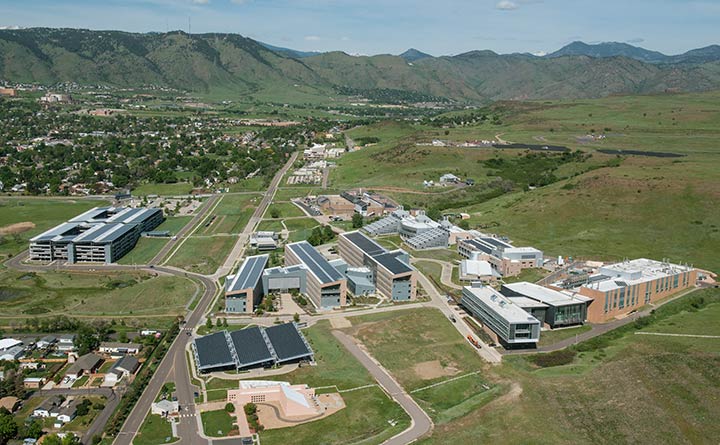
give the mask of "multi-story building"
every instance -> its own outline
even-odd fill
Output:
[[[503,276],[517,276],[523,269],[543,267],[543,252],[532,247],[515,247],[510,243],[501,239],[487,236],[479,236],[479,237],[468,239],[458,239],[457,243],[458,247],[458,253],[466,258],[484,261],[488,261],[492,266],[496,270]]]
[[[597,273],[588,276],[586,282],[567,289],[562,282],[553,284],[554,288],[575,293],[592,298],[595,302],[589,306],[587,317],[589,322],[604,322],[619,316],[633,311],[695,285],[697,278],[697,270],[687,266],[641,258],[608,265],[598,268]]]
[[[477,319],[496,336],[499,342],[507,348],[532,347],[536,345],[540,337],[541,322],[497,291],[490,287],[479,285],[465,286],[462,291],[461,304]]]
[[[342,259],[348,263],[355,271],[360,272],[357,268],[367,268],[371,273],[373,283],[378,294],[394,301],[404,301],[416,298],[417,272],[409,263],[409,256],[404,250],[389,251],[359,231],[346,233],[340,234],[338,238],[338,251]]]
[[[582,295],[562,292],[532,283],[526,282],[516,282],[518,283],[505,284],[501,287],[500,292],[542,322],[553,328],[584,323],[587,318],[588,306],[593,302],[592,298]]]
[[[230,275],[226,278],[225,285],[225,311],[229,313],[253,313],[256,307],[262,300],[264,294],[262,276],[269,259],[269,254],[247,257],[234,275]]]
[[[315,249],[306,240],[295,243],[285,245],[285,262],[286,266],[302,265],[307,272],[306,281],[306,294],[317,309],[330,309],[346,306],[347,279],[339,272]]]
[[[57,260],[72,263],[81,262],[104,263],[114,263],[133,249],[142,233],[151,231],[163,222],[164,218],[162,209],[100,207],[92,209],[31,239],[29,247],[29,256],[30,260],[47,262]]]

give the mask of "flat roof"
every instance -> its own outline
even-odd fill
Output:
[[[286,323],[266,328],[265,333],[269,339],[276,353],[279,362],[294,360],[310,356],[314,354],[305,341],[304,338],[294,323]]]
[[[105,207],[95,207],[87,211],[68,220],[70,222],[100,222],[107,218],[107,213],[114,210],[114,208],[109,206]]]
[[[387,250],[376,242],[358,231],[353,232],[345,233],[339,235],[345,238],[352,243],[362,251],[368,255],[371,256],[387,252]]]
[[[67,234],[82,225],[80,223],[76,223],[66,222],[52,228],[30,239],[31,242],[44,241],[49,241],[55,238]]]
[[[592,300],[592,298],[580,295],[571,295],[528,282],[515,282],[517,283],[505,284],[503,286],[508,289],[524,296],[551,306],[563,306],[584,303]]]
[[[137,223],[141,222],[162,211],[157,208],[123,208],[123,209],[109,218],[107,222],[114,222],[126,224]]]
[[[136,226],[117,223],[110,223],[106,224],[98,224],[73,239],[73,243],[99,243],[103,244],[112,242],[127,234],[129,232],[135,230]]]
[[[274,358],[267,344],[260,328],[256,326],[231,332],[230,336],[237,354],[239,365],[241,368],[274,361]]]
[[[545,304],[527,297],[519,296],[509,296],[508,299],[522,308],[546,308],[549,306]]]
[[[399,252],[390,252],[372,257],[372,258],[395,275],[405,273],[413,272],[413,268],[400,260],[396,257],[401,253]]]
[[[247,257],[232,278],[229,285],[226,289],[226,292],[232,292],[250,288],[255,288],[261,279],[263,271],[269,259],[269,255],[265,254],[266,255],[260,255]]]
[[[482,302],[498,315],[510,323],[520,323],[539,324],[539,321],[526,312],[526,311],[506,297],[494,289],[488,286],[474,287],[476,286],[465,286],[463,289],[463,296],[466,296],[466,292],[476,299]]]
[[[462,240],[463,243],[468,244],[478,250],[483,252],[487,254],[491,254],[494,246],[485,242],[481,241],[481,239],[468,239],[466,240]]]
[[[317,250],[306,241],[302,241],[296,243],[288,244],[286,247],[292,250],[292,251],[302,263],[306,265],[312,274],[313,273],[322,284],[326,284],[343,280],[345,278],[333,267],[329,263]]]

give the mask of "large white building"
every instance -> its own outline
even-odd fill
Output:
[[[481,285],[465,286],[462,291],[461,305],[471,312],[471,314],[496,335],[500,343],[509,348],[522,347],[531,347],[536,345],[540,337],[541,322],[497,291],[490,287]]]
[[[163,210],[155,208],[134,208],[96,207],[31,239],[29,247],[29,260],[48,262],[56,260],[68,262],[113,263],[132,250],[142,233],[151,231],[164,221]]]

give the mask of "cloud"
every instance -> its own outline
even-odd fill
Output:
[[[205,5],[210,3],[210,0],[191,0],[192,5],[193,4],[200,5]]]
[[[514,10],[518,9],[518,5],[515,1],[509,0],[500,0],[496,5],[496,9],[506,11]]]
[[[246,3],[247,3],[248,0],[230,0],[231,3],[238,5],[242,5]]]
[[[540,57],[546,56],[548,53],[545,51],[538,51],[531,53],[535,56]]]
[[[643,43],[646,40],[643,38],[634,38],[626,41],[626,43],[635,44]]]
[[[304,37],[304,40],[309,41],[318,41],[322,39],[318,36],[314,35],[308,35]]]

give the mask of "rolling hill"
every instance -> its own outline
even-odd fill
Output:
[[[271,91],[280,99],[289,89],[301,87],[320,96],[339,91],[353,91],[355,95],[380,90],[408,92],[408,101],[420,94],[429,97],[441,97],[463,103],[474,103],[506,99],[590,98],[621,94],[673,91],[701,91],[720,88],[720,62],[660,64],[640,61],[630,56],[592,57],[585,55],[560,55],[544,58],[520,54],[500,55],[490,51],[474,51],[454,56],[433,57],[412,49],[402,55],[352,56],[342,52],[332,52],[313,55],[270,46],[236,34],[188,34],[181,32],[139,34],[115,31],[35,28],[19,30],[0,30],[0,80],[51,85],[60,82],[73,82],[90,85],[100,84],[127,87],[166,86],[199,93],[219,92],[239,96]],[[709,47],[686,57],[694,61],[706,59],[716,51]]]

